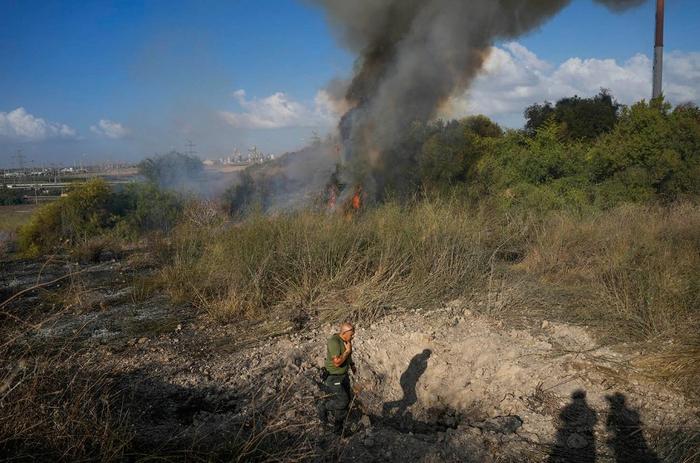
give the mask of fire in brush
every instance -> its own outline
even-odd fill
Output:
[[[352,192],[338,191],[336,200],[355,193],[351,190],[361,185],[368,198],[377,199],[382,195],[388,178],[402,178],[396,173],[411,167],[400,149],[393,148],[414,121],[427,122],[434,118],[439,107],[453,96],[464,92],[480,70],[493,43],[498,40],[515,38],[538,27],[569,4],[568,0],[309,0],[325,9],[328,19],[345,45],[358,55],[356,70],[343,96],[345,107],[350,108],[342,117],[339,126],[341,142],[341,177],[337,183]],[[640,4],[645,0],[593,0],[617,11]]]

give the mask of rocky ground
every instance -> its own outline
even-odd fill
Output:
[[[46,284],[71,272],[82,271],[81,275],[46,285],[42,291],[60,291],[59,285],[84,285],[73,310],[57,312],[27,334],[26,343],[58,344],[68,339],[88,348],[82,352],[84,365],[100,364],[108,373],[132,420],[136,449],[174,457],[217,451],[217,458],[266,454],[271,460],[294,461],[494,461],[675,461],[674,445],[700,428],[700,410],[677,392],[637,375],[631,365],[635,352],[622,346],[600,346],[585,328],[537,320],[510,328],[508,322],[482,315],[474,302],[456,300],[435,311],[392,311],[372,323],[358,323],[353,356],[358,367],[352,408],[341,436],[318,422],[314,406],[323,396],[318,386],[326,339],[336,328],[318,321],[313,309],[264,322],[221,325],[187,307],[176,307],[160,294],[141,294],[133,276],[147,274],[149,269],[134,270],[133,262],[101,256],[102,263],[88,266],[24,261],[3,264],[0,280],[3,300],[35,284]],[[40,291],[29,291],[11,302],[29,307],[48,296]]]

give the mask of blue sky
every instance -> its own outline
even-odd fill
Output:
[[[101,160],[134,160],[171,149],[182,149],[189,138],[203,157],[225,156],[235,147],[244,150],[256,143],[266,151],[279,152],[301,146],[314,130],[322,133],[331,129],[333,120],[318,106],[318,92],[334,77],[349,77],[354,57],[342,49],[327,26],[321,11],[303,2],[291,0],[161,1],[0,0],[0,165],[11,165],[17,148],[37,163],[71,163],[72,159]],[[588,91],[588,84],[570,86],[562,75],[592,69],[600,73],[633,73],[643,69],[644,61],[627,62],[638,54],[650,56],[653,43],[653,3],[616,15],[588,0],[577,0],[535,33],[517,39],[517,46],[498,44],[505,60],[509,59],[541,80],[526,93],[533,101],[516,101],[521,106],[555,95],[538,89],[551,86],[553,78],[565,89]],[[696,29],[700,19],[700,3],[696,0],[667,0],[666,51],[677,51],[678,89],[678,99],[696,99],[697,78],[685,78],[683,69],[696,71],[700,46]],[[502,114],[473,102],[486,101],[495,81],[512,82],[495,63],[492,77],[476,84],[476,97],[464,96],[464,112],[479,110],[508,125],[517,125],[522,108],[511,105]],[[583,63],[579,68],[560,67],[572,58],[600,60]],[[545,64],[534,71],[523,49]],[[292,113],[281,116],[269,113],[283,107]],[[614,60],[616,68],[604,60]]]

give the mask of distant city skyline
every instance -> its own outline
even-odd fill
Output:
[[[253,147],[276,155],[305,146],[316,132],[322,136],[334,130],[338,117],[324,89],[334,79],[349,78],[355,57],[340,46],[319,10],[302,0],[198,2],[194,0],[137,2],[0,0],[0,152],[0,167],[16,167],[18,151],[38,165],[88,163],[120,160],[130,162],[172,150],[187,152],[191,140],[199,157],[217,159]],[[621,103],[628,104],[651,95],[654,1],[617,15],[590,0],[574,0],[564,11],[531,35],[495,44],[478,79],[467,93],[454,96],[443,118],[483,113],[509,128],[522,125],[522,109],[533,103],[573,95],[590,96],[607,87]],[[688,0],[667,1],[666,34],[665,94],[672,103],[700,102],[700,46],[696,30],[700,17],[700,2]]]

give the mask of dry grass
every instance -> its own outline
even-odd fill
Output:
[[[156,459],[184,461],[215,461],[222,458],[235,461],[299,461],[308,459],[312,454],[307,432],[308,424],[301,412],[290,423],[288,396],[291,384],[280,394],[257,401],[248,409],[249,415],[243,422],[237,422],[231,430],[234,434],[233,439],[222,439],[219,445],[200,448],[194,435],[191,442],[185,440],[169,454],[164,454],[159,442],[138,444],[133,432],[136,417],[130,412],[143,407],[121,380],[123,372],[113,370],[108,362],[88,344],[83,343],[81,328],[64,338],[45,338],[39,333],[53,321],[85,307],[89,284],[84,273],[74,271],[59,279],[65,286],[53,294],[39,284],[0,303],[0,412],[0,461],[9,458],[18,461],[124,461]],[[177,324],[177,319],[160,320],[152,326],[142,321],[132,326],[126,321],[123,329],[133,337],[138,337],[144,332],[157,333],[161,330],[172,331]],[[31,296],[37,289],[46,292],[44,299],[50,300],[41,310],[27,311],[22,296]],[[146,278],[143,282],[145,294],[150,291],[150,283]]]
[[[700,402],[700,391],[697,387],[700,383],[700,335],[679,337],[676,341],[667,342],[665,346],[640,360],[637,365],[649,376],[665,384],[677,387],[696,400]]]
[[[610,212],[583,219],[561,214],[553,217],[537,229],[521,267],[551,283],[562,285],[576,285],[591,288],[599,297],[602,312],[610,312],[624,322],[624,334],[644,338],[677,334],[680,326],[687,326],[689,320],[697,321],[697,308],[700,304],[700,253],[700,205],[681,204],[668,208],[633,205],[624,206]]]
[[[0,206],[0,258],[4,258],[16,250],[17,231],[20,227],[28,222],[33,212],[37,206],[33,205],[15,205],[13,206]]]
[[[121,254],[123,249],[123,243],[119,240],[113,237],[104,235],[91,238],[77,244],[71,248],[71,256],[79,262],[88,263],[96,263],[118,258]]]
[[[260,392],[263,386],[256,391],[251,411],[240,426],[228,445],[222,459],[238,462],[254,461],[277,462],[294,462],[309,461],[316,455],[312,445],[310,432],[315,421],[315,417],[310,418],[302,413],[301,402],[292,400],[292,393],[294,389],[296,378],[290,378],[281,385],[280,392],[269,398],[264,398]]]
[[[120,461],[131,439],[127,415],[115,400],[110,388],[109,377],[97,364],[77,364],[71,356],[60,353],[46,356],[21,357],[9,363],[10,369],[3,371],[2,386],[3,391],[0,395],[0,453],[18,458],[74,460],[98,459],[102,461]]]
[[[550,318],[591,326],[604,340],[646,342],[644,350],[653,354],[647,360],[647,371],[688,390],[697,379],[697,333],[700,326],[700,206],[688,202],[671,206],[630,205],[584,217],[559,212],[546,217],[498,216],[486,209],[472,210],[457,201],[432,201],[404,205],[386,204],[367,211],[349,221],[339,216],[305,212],[270,217],[258,216],[229,227],[222,223],[207,227],[186,224],[177,229],[167,247],[172,260],[162,269],[161,282],[173,298],[189,303],[223,321],[285,317],[285,313],[313,310],[326,320],[350,316],[369,320],[390,309],[433,307],[453,298],[480,295],[484,311],[501,317]]]
[[[645,342],[645,348],[649,353],[639,361],[639,367],[649,376],[674,385],[697,398],[697,386],[700,382],[700,258],[700,205],[684,203],[668,207],[636,205],[628,205],[592,217],[582,218],[559,214],[552,217],[538,227],[525,254],[525,259],[518,267],[550,285],[575,287],[589,295],[590,299],[584,308],[588,322],[606,338],[619,341]]]
[[[0,206],[0,231],[5,232],[16,232],[17,229],[28,222],[33,212],[37,206],[35,205],[28,204],[26,205]]]
[[[328,318],[340,316],[336,308],[360,318],[372,318],[385,309],[395,307],[424,307],[440,304],[443,300],[472,292],[485,275],[494,238],[484,225],[484,218],[460,213],[457,202],[433,203],[425,202],[409,206],[387,204],[348,221],[340,216],[306,212],[270,217],[258,216],[236,226],[214,230],[188,226],[178,229],[173,241],[173,262],[162,271],[163,280],[173,298],[189,301],[219,319],[228,320],[240,317],[256,318],[273,311],[314,307],[327,308],[322,315]]]

